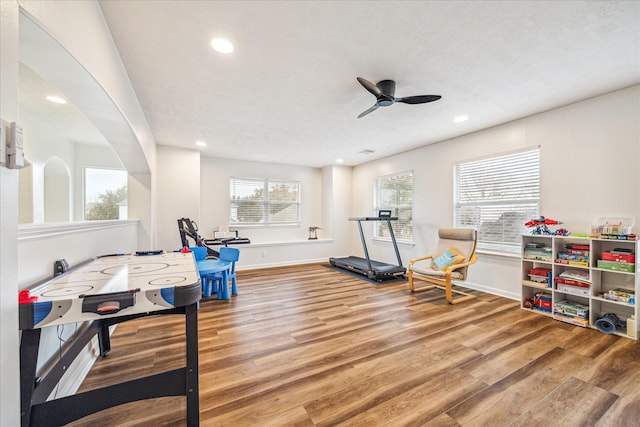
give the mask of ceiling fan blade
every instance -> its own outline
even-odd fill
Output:
[[[375,96],[378,97],[382,95],[381,91],[377,86],[363,78],[357,77],[358,82],[366,89]]]
[[[400,102],[408,104],[419,104],[431,102],[441,99],[441,96],[437,95],[421,95],[417,96],[413,96],[401,98],[395,98],[394,102]]]
[[[357,118],[359,118],[363,117],[368,114],[374,111],[379,107],[377,103],[371,107],[357,116]]]

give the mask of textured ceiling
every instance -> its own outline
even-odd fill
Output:
[[[640,2],[634,1],[366,1],[165,1],[107,0],[99,3],[157,143],[196,150],[195,140],[207,141],[202,154],[218,157],[320,167],[336,163],[335,158],[343,158],[346,165],[354,165],[457,136],[640,83]],[[396,79],[396,96],[439,94],[441,101],[419,105],[394,104],[359,119],[355,118],[376,101],[355,79],[360,76],[374,82],[384,79]],[[213,37],[227,37],[235,44],[235,52],[227,56],[214,52],[208,44]],[[456,124],[453,119],[465,113],[470,119]],[[373,154],[360,154],[364,150],[374,150]]]

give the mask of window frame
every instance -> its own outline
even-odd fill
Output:
[[[540,146],[534,146],[475,159],[456,162],[453,166],[453,227],[470,227],[478,229],[478,251],[509,256],[520,256],[521,235],[528,233],[524,223],[530,219],[539,217],[540,209],[541,179],[541,153]],[[461,202],[461,175],[460,167],[484,171],[482,172],[468,172],[463,179],[468,180],[482,176],[493,188],[475,186],[487,193],[490,189],[494,193],[502,191],[509,195],[503,198],[487,197],[481,200]],[[487,238],[492,234],[502,234],[501,240],[491,240]],[[494,221],[485,221],[490,217],[497,217]],[[488,179],[487,170],[494,173]],[[512,167],[516,161],[519,167]],[[502,175],[502,179],[498,179],[497,175]],[[495,169],[486,169],[490,166]],[[503,166],[511,163],[509,167]]]
[[[252,178],[230,177],[229,180],[229,214],[228,212],[229,225],[233,227],[263,227],[286,226],[299,226],[302,222],[302,186],[300,181],[279,179],[259,178]],[[259,200],[252,200],[262,206],[261,211],[263,216],[263,220],[259,222],[242,222],[233,219],[234,208],[234,204],[238,204],[238,200],[234,199],[234,183],[249,185],[261,182],[263,191],[263,198]],[[296,189],[297,197],[297,201],[273,200],[269,200],[269,187],[274,184],[294,185]],[[296,205],[297,220],[289,221],[272,221],[271,207],[279,205]]]
[[[413,209],[415,189],[415,173],[413,169],[381,176],[374,177],[373,184],[373,210],[374,216],[378,215],[379,210],[384,209],[390,209],[392,212],[392,216],[399,216],[399,220],[392,223],[395,237],[397,242],[413,244],[414,240],[413,229]],[[383,205],[381,201],[382,197],[379,193],[380,188],[380,184],[384,180],[400,177],[405,175],[409,176],[411,184],[411,197],[410,204],[403,204],[397,203],[395,204]],[[391,241],[390,236],[384,235],[387,228],[387,221],[377,221],[374,227],[373,236],[374,240]],[[409,227],[410,231],[408,234],[400,230],[397,225],[402,222],[400,210],[409,210],[409,218],[405,227]]]

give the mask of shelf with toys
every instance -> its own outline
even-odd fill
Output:
[[[522,308],[561,321],[579,326],[595,328],[604,333],[639,339],[640,333],[636,320],[640,314],[636,297],[640,291],[640,277],[636,255],[640,249],[640,243],[631,232],[630,227],[623,229],[616,233],[602,233],[606,228],[592,230],[593,236],[572,235],[563,230],[563,235],[547,234],[523,235],[522,240],[521,276]]]

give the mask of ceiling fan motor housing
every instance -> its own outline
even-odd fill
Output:
[[[378,97],[378,106],[388,106],[394,104],[395,88],[395,81],[391,80],[383,80],[375,84],[382,93],[382,95]]]

